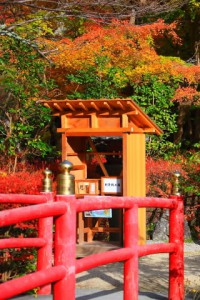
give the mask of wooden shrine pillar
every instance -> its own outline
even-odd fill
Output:
[[[124,133],[123,136],[123,195],[126,196],[142,196],[140,197],[146,196],[146,162],[145,139],[145,134],[137,133]],[[144,244],[146,241],[146,208],[139,208],[139,244]]]

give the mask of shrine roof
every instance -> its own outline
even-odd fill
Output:
[[[38,102],[51,109],[54,116],[60,116],[65,115],[70,118],[74,117],[78,118],[80,116],[81,118],[90,116],[95,114],[97,117],[106,116],[107,118],[120,117],[126,115],[131,121],[134,124],[139,128],[144,129],[143,132],[148,133],[163,134],[162,130],[152,121],[135,102],[131,99],[97,99],[81,100],[83,99],[73,100],[66,99],[64,100],[41,100]]]

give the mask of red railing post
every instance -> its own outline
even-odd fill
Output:
[[[177,207],[170,210],[170,214],[169,225],[169,242],[176,245],[174,252],[170,253],[169,262],[169,300],[184,300],[184,217],[183,198],[180,196],[171,196],[170,199],[176,199],[177,203]]]
[[[135,205],[133,207],[126,209],[125,208],[124,219],[124,247],[131,248],[133,256],[125,261],[124,266],[124,300],[137,300],[138,298],[138,207],[139,206]]]
[[[52,252],[53,244],[53,217],[50,217],[46,218],[40,218],[38,221],[38,236],[39,238],[43,238],[46,242],[44,246],[40,247],[37,252],[37,270],[40,271],[51,268],[52,267],[53,251]],[[39,288],[38,294],[45,295],[49,295],[51,292],[51,284],[49,284]],[[48,202],[53,202],[53,194],[51,193],[41,193],[41,194],[46,196],[48,200]]]
[[[66,268],[66,276],[62,280],[58,281],[54,284],[54,300],[75,300],[75,276],[76,272],[75,268],[76,262],[76,199],[74,195],[69,196],[61,195],[56,196],[56,201],[65,201],[68,206],[67,212],[60,216],[55,219],[55,257],[54,255],[55,261],[55,266],[62,265]]]

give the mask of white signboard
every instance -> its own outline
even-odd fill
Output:
[[[116,177],[102,177],[102,187],[101,187],[103,195],[104,194],[122,194],[122,178]]]

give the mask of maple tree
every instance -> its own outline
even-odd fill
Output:
[[[200,78],[199,67],[190,65],[178,58],[172,57],[164,57],[157,54],[157,49],[159,45],[156,41],[168,38],[176,44],[182,43],[175,31],[176,23],[166,24],[161,20],[153,24],[141,26],[133,26],[126,22],[113,21],[112,25],[108,27],[103,27],[93,23],[86,24],[86,31],[83,35],[72,40],[68,38],[63,38],[57,41],[44,40],[51,50],[56,50],[50,56],[59,71],[63,70],[67,73],[72,73],[79,70],[86,70],[90,67],[100,65],[99,57],[104,57],[102,74],[103,76],[110,66],[123,69],[124,77],[128,81],[141,82],[142,78],[145,74],[157,75],[162,80],[168,81],[173,78],[180,82],[187,81],[189,85],[198,83]]]

